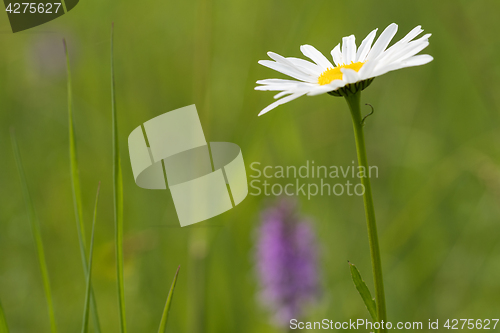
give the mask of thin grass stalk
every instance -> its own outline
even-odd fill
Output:
[[[192,227],[189,236],[189,246],[188,250],[189,258],[189,269],[190,273],[188,277],[188,283],[189,287],[188,292],[188,312],[189,320],[188,332],[197,333],[205,333],[206,311],[206,284],[208,245],[208,232],[207,228],[202,226],[203,227]]]
[[[211,52],[213,13],[213,3],[209,0],[198,0],[195,2],[196,18],[195,35],[194,70],[194,87],[193,96],[199,109],[203,110],[201,119],[204,125],[204,130],[206,135],[210,136],[210,100],[208,80],[210,75]],[[189,320],[188,331],[191,333],[205,333],[206,311],[206,298],[207,288],[206,284],[207,266],[207,259],[209,248],[209,232],[204,226],[191,228],[188,241],[189,265],[189,270],[191,273],[188,278],[188,310]]]
[[[72,103],[72,83],[69,56],[66,42],[63,38],[63,42],[65,51],[67,70],[67,96],[68,104],[69,138],[70,173],[71,174],[73,202],[77,229],[81,259],[84,271],[84,275],[88,276],[86,245],[86,241],[85,226],[83,220],[83,210],[81,190],[79,175],[79,171],[77,155],[76,139]],[[100,333],[101,331],[99,318],[93,288],[91,288],[91,308],[95,332]]]
[[[30,195],[28,186],[17,141],[14,130],[11,130],[11,139],[16,163],[22,186],[22,190],[28,213],[37,252],[43,283],[44,290],[47,303],[49,317],[51,330],[52,333],[56,333],[57,331],[56,322],[54,312],[52,295],[51,291],[50,282],[45,255],[39,222],[37,218],[33,203]]]
[[[65,51],[67,70],[67,92],[68,110],[69,132],[69,143],[70,165],[73,195],[73,200],[78,233],[79,241],[80,239],[81,249],[85,249],[86,240],[85,231],[85,226],[83,221],[81,188],[79,178],[79,172],[77,156],[76,140],[74,126],[72,102],[72,84],[70,64],[66,41],[63,38],[63,42]],[[83,254],[85,254],[85,250],[82,250]]]
[[[167,324],[170,307],[172,301],[173,295],[177,280],[178,275],[180,270],[180,266],[179,266],[174,277],[168,296],[166,302],[162,316],[159,328],[158,333],[165,333],[166,331],[166,326]]]
[[[94,210],[92,229],[90,248],[89,256],[88,271],[87,277],[86,292],[84,310],[83,318],[82,333],[87,333],[88,331],[89,311],[92,286],[91,279],[92,273],[93,253],[94,245],[95,229],[97,213],[98,202],[100,189],[100,182],[99,182],[96,195]]]
[[[114,23],[111,30],[111,86],[112,108],[112,139],[113,161],[113,192],[114,206],[115,228],[115,237],[116,251],[117,269],[118,295],[120,318],[120,332],[125,333],[126,331],[126,323],[123,266],[123,192],[122,173],[119,152],[118,131],[116,105],[115,90],[114,61],[113,44],[114,46]]]

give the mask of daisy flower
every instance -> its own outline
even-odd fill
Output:
[[[260,85],[254,89],[259,90],[280,91],[275,97],[277,101],[268,106],[258,114],[261,115],[280,105],[304,95],[318,95],[324,93],[344,97],[351,113],[358,160],[358,165],[368,171],[368,162],[363,128],[365,119],[374,112],[363,117],[361,113],[361,91],[368,87],[376,77],[391,71],[407,67],[423,65],[434,59],[429,55],[416,55],[429,45],[428,39],[431,35],[427,34],[415,40],[423,31],[420,26],[413,28],[404,38],[387,48],[397,31],[398,26],[393,23],[386,28],[374,43],[377,28],[371,32],[362,42],[358,49],[353,35],[344,38],[331,52],[335,66],[320,52],[312,46],[303,44],[300,48],[303,54],[314,62],[291,57],[286,58],[272,52],[267,53],[275,61],[263,60],[258,63],[294,78],[296,80],[271,79],[256,81]],[[382,322],[387,322],[387,317],[382,267],[373,199],[370,178],[363,175],[360,180],[365,189],[363,196],[374,282],[376,316],[375,321]],[[366,292],[360,293],[366,305]],[[378,332],[385,333],[386,329],[382,327]],[[355,278],[354,282],[358,288],[359,282]]]
[[[424,31],[418,25],[398,42],[387,48],[399,28],[394,22],[388,26],[373,44],[378,29],[372,30],[357,49],[354,35],[342,38],[342,46],[340,42],[331,52],[335,66],[319,51],[311,45],[304,45],[300,47],[301,52],[314,62],[292,57],[287,58],[272,52],[268,52],[269,57],[275,61],[265,60],[258,61],[260,64],[292,77],[297,80],[273,79],[258,80],[256,90],[281,91],[273,98],[280,99],[261,110],[259,116],[282,104],[289,102],[304,95],[312,96],[327,93],[336,96],[346,96],[362,90],[369,86],[374,78],[394,70],[427,64],[434,59],[428,54],[416,55],[429,45],[428,39],[432,34],[426,34],[417,40],[413,40]]]

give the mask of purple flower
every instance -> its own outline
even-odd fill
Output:
[[[306,303],[313,301],[318,293],[318,284],[316,238],[310,223],[295,214],[295,202],[280,200],[278,204],[265,211],[262,216],[262,222],[258,232],[257,253],[257,271],[261,289],[259,295],[260,300],[273,314],[273,320],[276,325],[285,326],[289,324],[290,319],[299,317]]]

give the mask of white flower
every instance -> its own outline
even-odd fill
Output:
[[[260,112],[259,116],[273,109],[279,105],[286,103],[304,95],[312,96],[329,92],[331,94],[340,96],[366,88],[371,82],[373,78],[401,68],[423,65],[433,60],[431,55],[416,55],[429,45],[428,39],[432,34],[427,34],[416,40],[412,40],[423,32],[420,25],[413,29],[402,39],[387,49],[399,26],[393,23],[385,29],[374,44],[373,43],[377,30],[372,30],[357,49],[354,35],[342,38],[342,48],[340,42],[331,52],[335,66],[319,51],[311,45],[304,45],[300,47],[301,52],[313,62],[291,57],[286,58],[272,52],[268,52],[269,57],[275,61],[265,60],[258,61],[260,64],[292,77],[297,80],[272,79],[258,80],[256,90],[280,91],[274,98],[279,100],[271,104]]]

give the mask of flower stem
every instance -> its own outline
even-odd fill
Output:
[[[361,182],[365,189],[363,196],[367,225],[368,234],[375,288],[375,297],[376,301],[378,322],[386,322],[386,310],[382,270],[377,230],[373,200],[369,175],[368,171],[369,167],[367,160],[366,150],[364,136],[362,119],[360,107],[360,101],[361,91],[354,94],[349,94],[345,97],[350,109],[352,117],[358,160],[358,165],[364,169],[364,174],[361,178]],[[385,332],[385,328],[378,331],[381,333]]]

